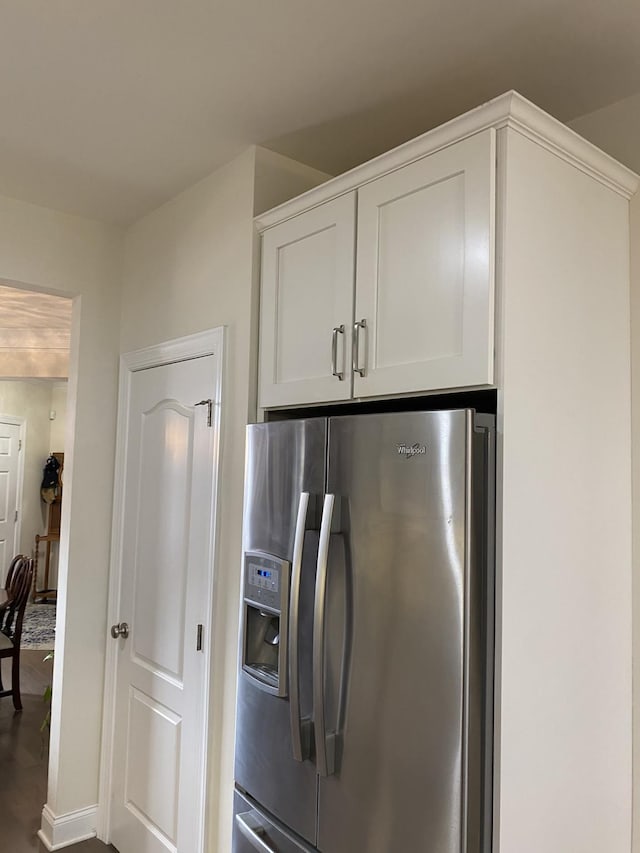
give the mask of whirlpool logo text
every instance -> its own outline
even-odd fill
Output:
[[[425,455],[427,450],[426,445],[415,443],[412,445],[401,443],[396,445],[398,454],[406,459],[410,459],[416,456]]]

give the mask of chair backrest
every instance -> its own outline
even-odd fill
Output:
[[[33,558],[22,555],[18,555],[11,563],[7,577],[6,591],[8,600],[0,615],[0,629],[3,633],[11,638],[15,646],[19,645],[24,614],[30,591],[33,575]]]
[[[13,558],[10,564],[6,578],[5,585],[5,590],[7,591],[10,589],[13,575],[18,565],[27,559],[26,555],[19,554]]]

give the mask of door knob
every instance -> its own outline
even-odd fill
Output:
[[[129,625],[125,622],[120,622],[122,623],[112,625],[110,630],[112,638],[116,639],[119,637],[126,639],[129,633]]]

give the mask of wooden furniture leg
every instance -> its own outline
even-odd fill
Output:
[[[35,546],[36,554],[34,558],[34,578],[33,601],[40,599],[46,600],[51,599],[56,599],[57,593],[57,589],[49,589],[49,582],[51,552],[52,542],[59,542],[59,532],[42,535],[37,534],[35,538]],[[43,586],[39,590],[37,587],[37,572],[39,545],[44,544],[45,548],[44,571]]]
[[[35,604],[37,587],[38,570],[39,550],[39,546],[40,536],[36,533],[35,540],[34,566],[32,588],[32,603],[33,601]]]

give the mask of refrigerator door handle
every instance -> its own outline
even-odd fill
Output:
[[[254,849],[263,853],[277,853],[276,848],[271,846],[264,838],[265,830],[254,812],[244,812],[235,815],[236,823],[239,831]]]
[[[307,491],[300,494],[296,525],[292,565],[291,580],[289,620],[289,693],[290,721],[293,758],[297,761],[301,762],[310,757],[311,723],[309,719],[302,720],[300,708],[299,661],[299,627],[300,593],[303,549],[309,500],[310,495]]]
[[[325,613],[328,555],[335,496],[331,494],[325,494],[319,541],[316,579],[314,613],[313,640],[313,702],[316,761],[318,773],[322,776],[333,775],[335,766],[335,734],[327,735],[325,717],[324,675],[325,665]]]

